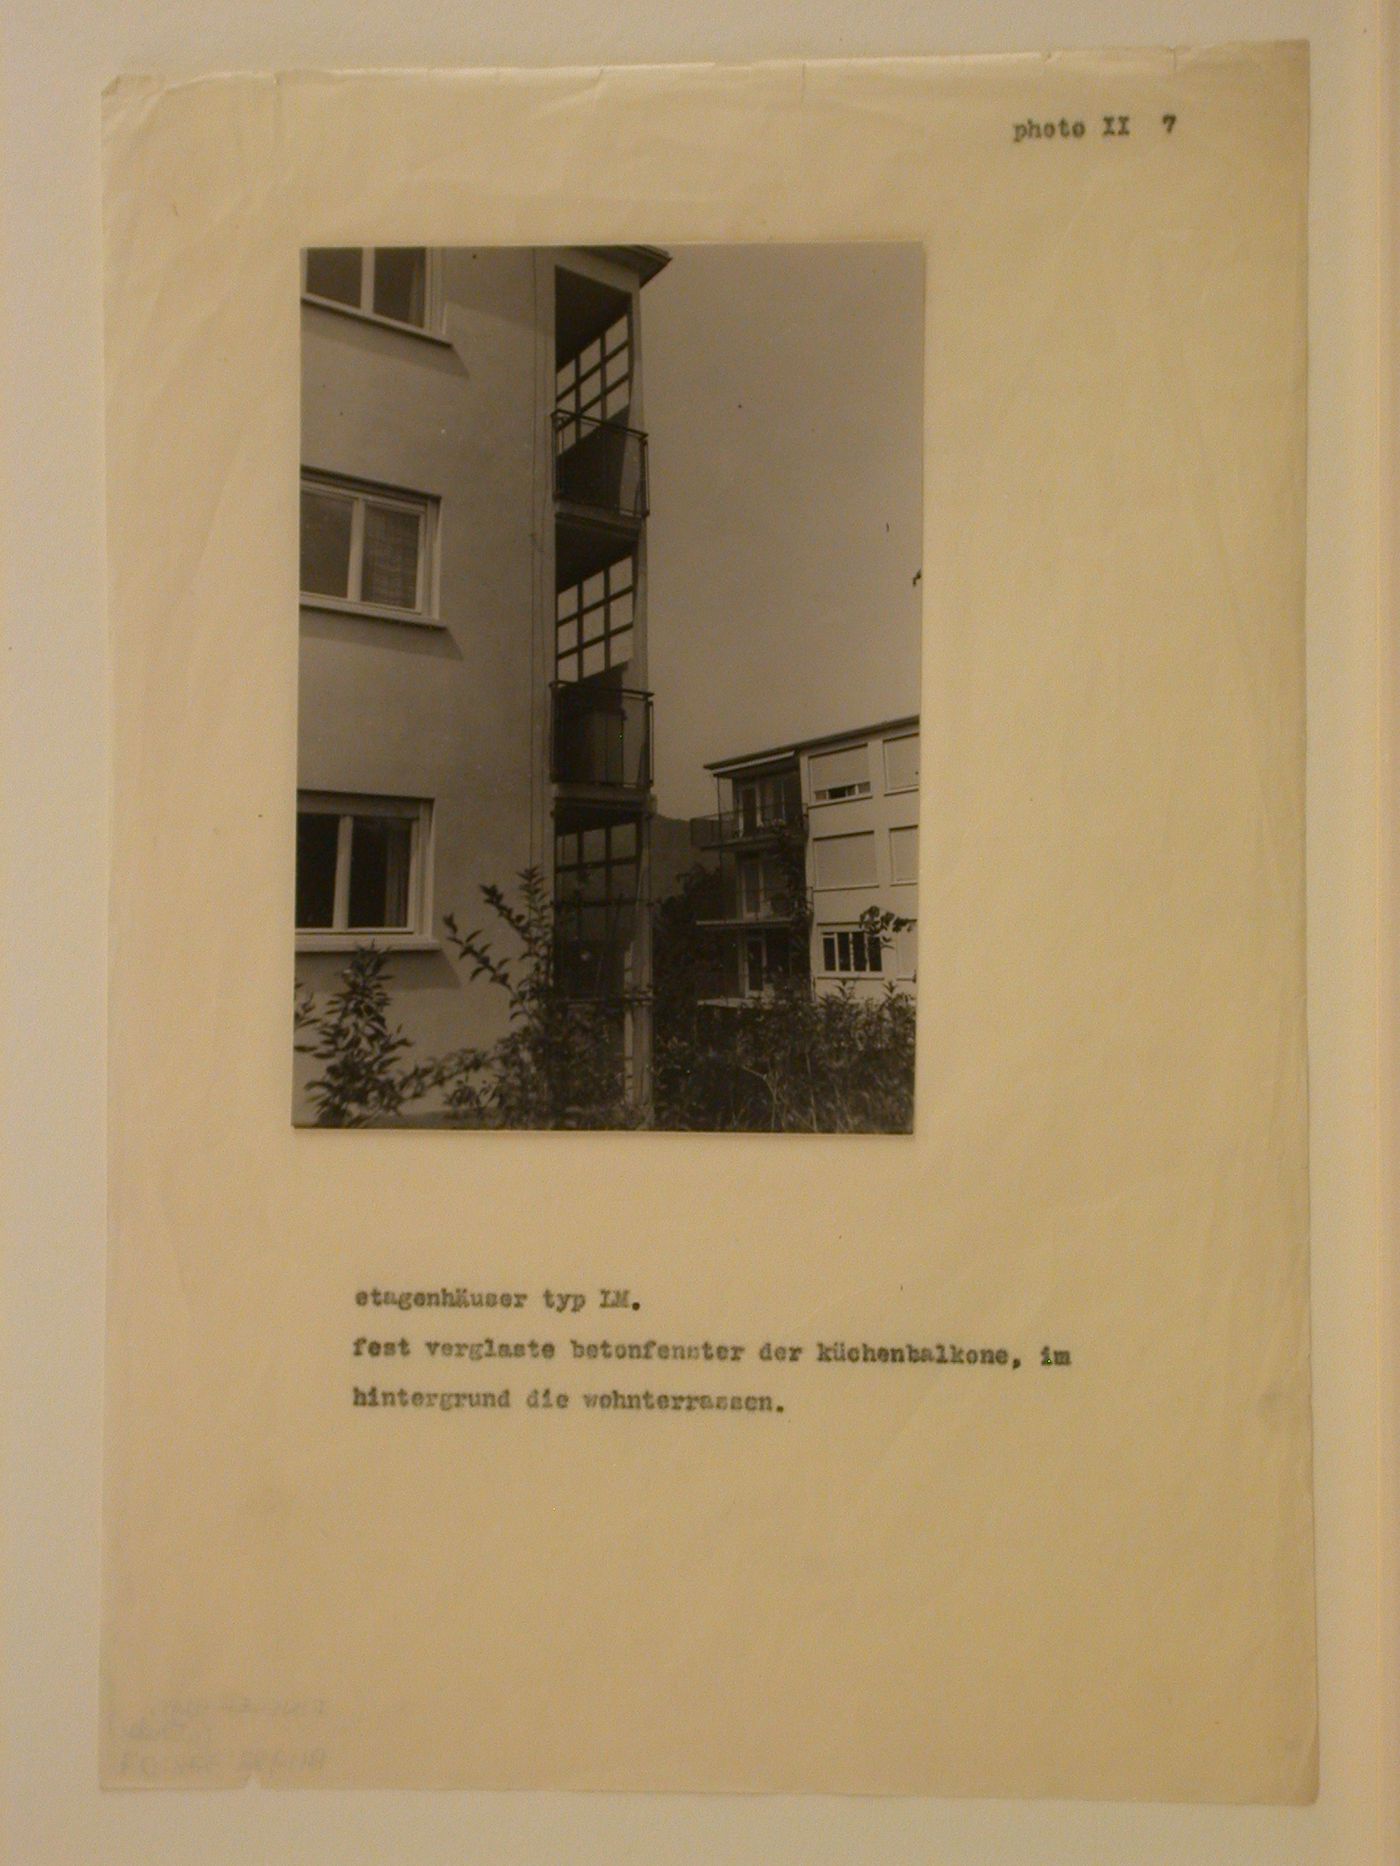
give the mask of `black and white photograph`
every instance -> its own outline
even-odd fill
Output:
[[[302,255],[300,591],[293,1117],[297,1125],[903,1133],[913,1130],[918,937],[924,252],[917,244],[307,249]]]

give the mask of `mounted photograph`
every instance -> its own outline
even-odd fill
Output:
[[[298,1126],[912,1133],[918,941],[924,254],[915,244],[806,245],[307,249],[302,256],[299,698],[292,1119]]]

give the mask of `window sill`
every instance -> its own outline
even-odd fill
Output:
[[[416,612],[400,610],[389,606],[355,602],[330,596],[308,595],[303,593],[298,600],[302,610],[445,632],[447,625],[438,617]]]
[[[441,942],[431,936],[390,932],[320,933],[297,930],[294,947],[298,953],[349,953],[369,946],[386,953],[414,952],[419,953],[436,953],[442,950]]]
[[[305,305],[362,323],[402,334],[447,349],[454,349],[452,340],[443,333],[420,326],[391,318],[334,300],[324,298],[308,293],[302,293],[302,301]]]

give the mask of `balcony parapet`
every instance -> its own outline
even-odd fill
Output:
[[[804,836],[807,822],[806,812],[799,808],[787,808],[778,812],[756,817],[751,812],[733,811],[692,818],[690,822],[691,847],[707,851],[736,847],[758,847]]]
[[[551,780],[556,784],[587,787],[643,799],[652,784],[652,695],[649,691],[582,682],[552,684]]]
[[[794,926],[804,917],[805,904],[791,895],[784,894],[749,903],[732,896],[724,901],[720,913],[697,918],[696,925],[707,929],[740,931],[746,929]]]
[[[609,519],[640,523],[649,515],[647,437],[641,430],[560,408],[552,414],[554,494],[557,501],[589,510]]]

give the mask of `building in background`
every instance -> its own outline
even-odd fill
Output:
[[[619,1068],[632,1099],[647,1102],[650,1062],[649,826],[652,813],[652,707],[646,649],[647,446],[641,388],[641,289],[668,261],[654,248],[563,249],[316,248],[303,255],[301,573],[296,930],[298,980],[316,993],[333,988],[353,948],[372,944],[390,954],[395,1016],[421,1058],[492,1041],[506,1030],[506,1004],[442,940],[445,913],[467,928],[483,924],[482,885],[510,887],[527,867],[542,873],[555,903],[558,972],[571,996],[608,1006],[616,1021]],[[302,1061],[296,1113],[306,1115]]]
[[[709,764],[720,792],[718,813],[692,821],[694,847],[720,856],[722,883],[719,911],[707,921],[716,942],[718,998],[733,1001],[752,999],[779,980],[807,975],[819,994],[849,983],[859,996],[877,994],[889,984],[912,995],[915,991],[917,946],[919,719],[914,715]],[[860,923],[872,908],[904,924],[879,933]]]

